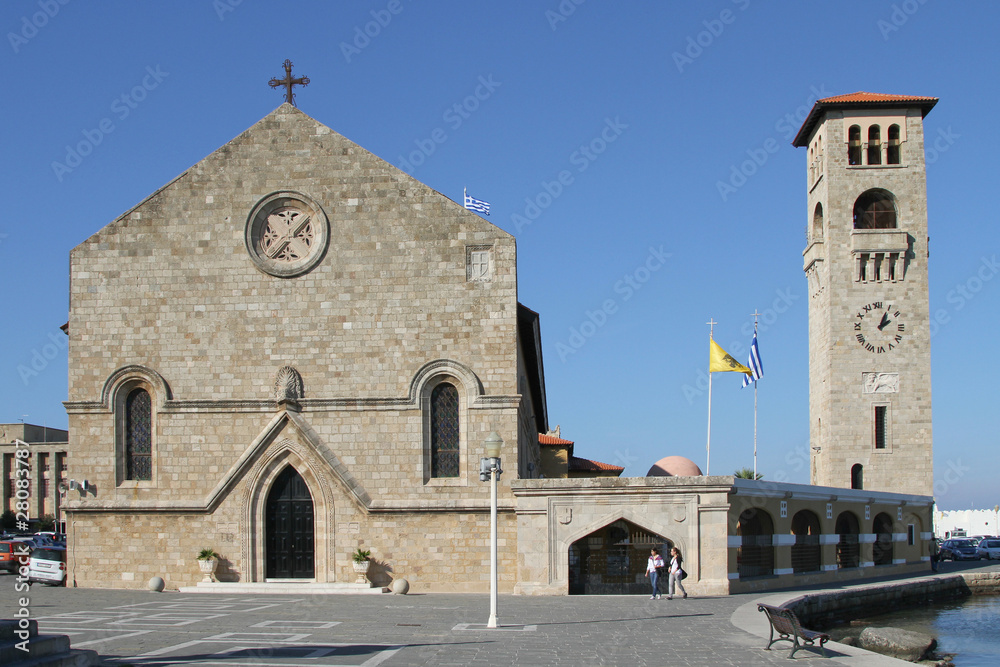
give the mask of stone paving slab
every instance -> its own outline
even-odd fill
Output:
[[[167,665],[171,664],[341,667],[363,667],[407,665],[760,665],[787,664],[786,652],[764,651],[760,638],[732,626],[728,617],[744,598],[726,597],[650,600],[644,596],[540,597],[501,596],[499,600],[500,629],[483,628],[489,614],[489,595],[436,594],[399,596],[261,596],[245,595],[217,596],[113,590],[35,587],[30,592],[30,609],[42,632],[68,634],[75,648],[96,649],[108,664]],[[0,578],[0,606],[13,608],[13,588]],[[803,651],[795,659],[812,660]]]
[[[29,597],[29,611],[43,633],[69,635],[74,648],[96,649],[109,665],[213,665],[267,667],[353,667],[441,665],[507,666],[558,665],[692,666],[713,665],[789,665],[788,649],[766,651],[767,621],[755,608],[758,601],[776,602],[803,594],[804,590],[652,601],[645,596],[499,596],[500,629],[484,629],[490,611],[488,594],[428,594],[360,596],[346,595],[213,595],[119,590],[34,587],[27,593],[14,592],[14,577],[0,574],[0,615],[12,614],[20,597]],[[876,656],[850,647],[828,644],[828,660],[812,649],[799,650],[796,663],[868,665]]]

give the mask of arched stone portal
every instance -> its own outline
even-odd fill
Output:
[[[315,578],[314,530],[313,501],[305,480],[290,464],[281,473],[275,481],[267,497],[265,513],[265,576],[270,579],[295,578]]]
[[[669,549],[674,545],[672,541],[623,519],[620,519],[573,542],[569,548],[569,595],[590,594],[614,595],[619,594],[647,594],[651,585],[644,575],[651,548],[657,547],[665,558],[669,561]]]

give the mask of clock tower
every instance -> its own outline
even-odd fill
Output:
[[[807,242],[803,256],[809,296],[809,358],[811,481],[815,485],[933,495],[927,212],[923,120],[938,98],[857,93],[817,100],[792,144],[807,149]]]

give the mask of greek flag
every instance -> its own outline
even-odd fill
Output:
[[[762,377],[763,371],[762,364],[759,352],[756,331],[752,341],[750,352],[748,366],[751,370],[751,374],[744,375],[742,386],[747,387],[751,382],[755,382]]]
[[[468,195],[467,192],[463,191],[464,195],[464,207],[469,210],[484,214],[488,216],[490,212],[490,204],[485,201],[477,199]]]

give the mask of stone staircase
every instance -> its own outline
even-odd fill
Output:
[[[27,652],[17,646],[25,647],[24,640],[18,633],[23,633],[17,620],[0,620],[0,665],[7,667],[90,667],[101,663],[96,651],[71,649],[69,637],[62,635],[38,635],[37,621],[28,620]]]

